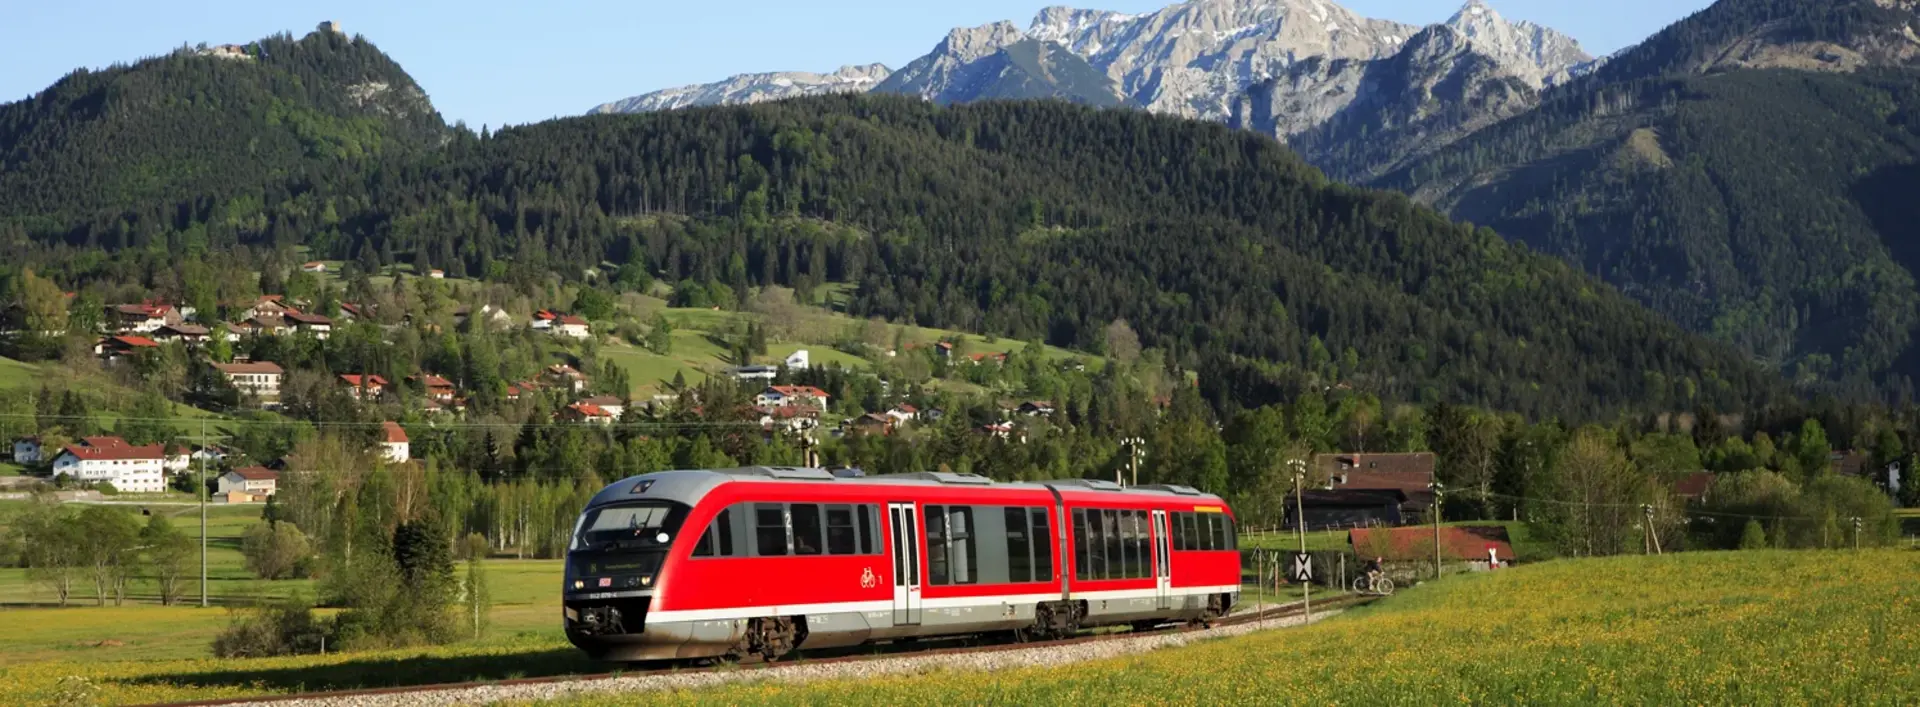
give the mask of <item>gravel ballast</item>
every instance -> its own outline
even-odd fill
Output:
[[[940,670],[989,671],[1057,665],[1112,658],[1185,645],[1196,642],[1306,624],[1304,616],[1290,616],[1196,631],[1167,633],[1063,645],[875,658],[864,660],[809,664],[799,663],[736,670],[696,671],[628,677],[585,679],[511,685],[497,685],[401,693],[278,701],[274,704],[301,707],[410,707],[559,699],[577,695],[702,688],[758,681],[800,682],[865,678]],[[1314,613],[1315,622],[1341,612],[1334,610]]]

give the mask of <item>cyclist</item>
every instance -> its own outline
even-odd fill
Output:
[[[1377,557],[1368,563],[1365,569],[1366,585],[1369,591],[1372,591],[1377,579],[1383,574],[1383,558]]]

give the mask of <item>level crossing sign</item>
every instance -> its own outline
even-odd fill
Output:
[[[1297,553],[1293,555],[1293,560],[1289,567],[1289,577],[1291,581],[1304,583],[1313,580],[1312,558],[1310,554],[1304,553]]]

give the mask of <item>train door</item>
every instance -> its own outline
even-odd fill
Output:
[[[1152,516],[1154,565],[1156,581],[1156,594],[1158,601],[1158,609],[1169,610],[1173,607],[1170,566],[1170,528],[1167,511],[1161,510],[1152,510]]]
[[[888,503],[889,512],[894,570],[893,624],[897,626],[921,624],[921,585],[918,525],[914,503]]]

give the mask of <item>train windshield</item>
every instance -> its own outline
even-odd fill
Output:
[[[679,504],[656,502],[601,506],[584,512],[578,524],[570,548],[574,552],[611,552],[662,549],[671,543],[686,515],[686,507]]]

